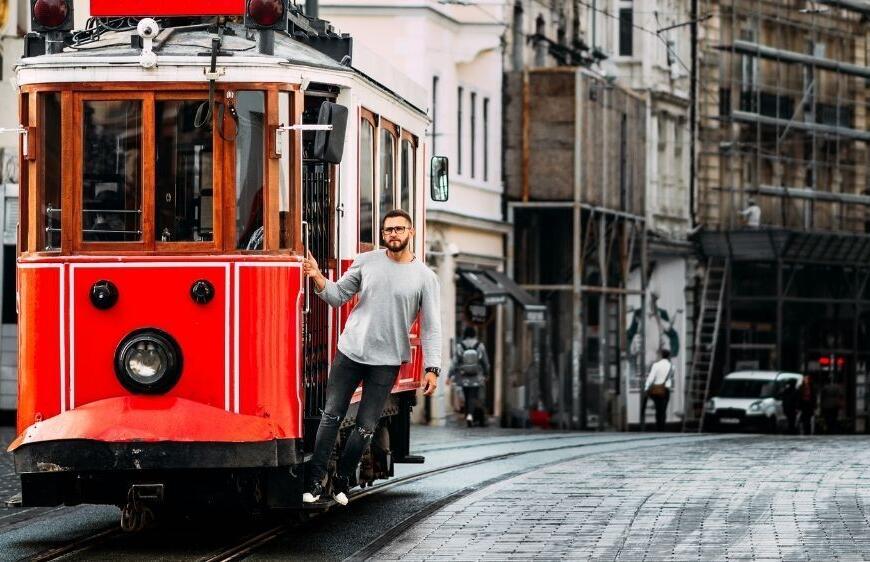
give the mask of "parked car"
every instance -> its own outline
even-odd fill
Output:
[[[802,374],[776,371],[738,371],[726,375],[719,390],[706,404],[704,426],[708,431],[735,431],[747,429],[775,432],[787,427],[787,419],[783,410],[780,394],[790,378],[794,380],[798,388],[803,378]]]

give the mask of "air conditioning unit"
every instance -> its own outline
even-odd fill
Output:
[[[20,37],[19,28],[19,14],[18,5],[21,0],[0,0],[0,37]]]

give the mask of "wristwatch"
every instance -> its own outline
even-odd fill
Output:
[[[441,369],[436,367],[427,367],[429,368],[425,368],[424,372],[427,373],[431,372],[435,374],[436,377],[440,376]]]

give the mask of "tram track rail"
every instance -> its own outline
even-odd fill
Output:
[[[628,438],[596,441],[498,454],[436,468],[401,477],[393,478],[381,484],[353,493],[349,498],[351,502],[382,493],[390,489],[405,485],[450,471],[503,460],[523,455],[576,448],[639,442],[653,443],[665,440],[675,440],[691,442],[713,439],[720,439],[725,436],[694,435],[690,436],[681,434],[656,437]],[[390,541],[418,521],[430,515],[441,508],[479,490],[504,480],[526,473],[530,469],[522,469],[461,489],[429,504],[390,529],[373,542],[351,556],[347,560],[365,560]],[[289,525],[284,523],[248,537],[240,543],[201,559],[200,562],[228,562],[242,559],[253,553],[258,549],[299,527],[300,523]],[[557,464],[597,453],[588,452],[540,465],[536,469],[553,464]],[[309,516],[309,520],[328,514],[328,509]]]
[[[659,443],[663,441],[694,441],[721,438],[725,436],[686,435],[682,434],[651,437],[628,437],[613,439],[594,439],[598,434],[540,436],[533,439],[506,440],[481,444],[477,446],[501,445],[527,441],[547,441],[575,439],[579,442],[494,454],[466,461],[453,463],[403,476],[395,477],[374,486],[353,492],[349,497],[352,503],[393,489],[452,471],[537,453],[612,445],[646,443]],[[293,517],[282,515],[279,523],[262,527],[241,537],[233,542],[198,559],[202,562],[212,562],[241,560],[266,545],[297,529],[304,524],[326,515],[336,506],[333,502],[320,509],[296,511]],[[495,477],[487,481],[463,488],[429,504],[392,528],[358,553],[362,556],[377,544],[386,545],[384,537],[388,535],[393,538],[416,522],[441,508],[470,494],[503,480],[517,476],[529,470],[525,469]],[[91,533],[64,544],[27,556],[21,559],[42,562],[62,559],[97,547],[115,538],[127,535],[117,526],[103,527]],[[575,456],[540,465],[537,468],[597,453],[585,452]],[[467,443],[453,447],[439,448],[439,451],[467,448]],[[351,560],[362,559],[353,554]]]

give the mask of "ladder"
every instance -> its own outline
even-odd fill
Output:
[[[692,363],[685,383],[685,413],[683,421],[683,432],[696,423],[698,432],[703,431],[703,426],[706,403],[710,390],[710,386],[715,360],[721,323],[724,298],[730,266],[729,260],[725,258],[708,258],[703,285],[698,319],[696,323]]]

